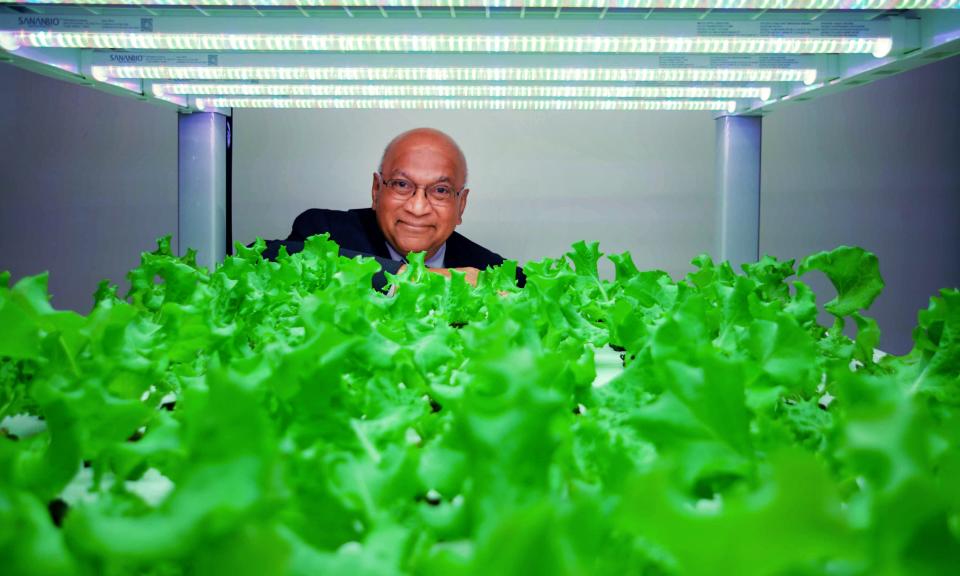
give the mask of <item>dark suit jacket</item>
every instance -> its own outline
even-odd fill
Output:
[[[376,219],[375,213],[371,208],[344,210],[310,209],[300,214],[295,220],[290,234],[285,241],[268,241],[263,257],[272,259],[276,257],[280,246],[284,245],[291,254],[303,250],[303,242],[309,237],[326,232],[341,247],[340,254],[347,257],[361,255],[376,258],[386,272],[396,273],[402,264],[391,259],[384,236]],[[457,232],[453,232],[446,242],[444,266],[448,268],[473,267],[482,270],[490,266],[497,266],[505,262],[503,257],[469,240]],[[385,285],[386,277],[381,273],[374,277],[374,286],[379,289]],[[518,281],[522,287],[525,279],[518,268]]]

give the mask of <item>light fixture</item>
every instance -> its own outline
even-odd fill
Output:
[[[141,93],[141,88],[140,83],[135,83],[128,81],[109,79],[105,83],[113,86],[121,88],[125,90],[139,94]]]
[[[887,55],[892,47],[892,38],[812,37],[633,36],[477,35],[361,35],[339,34],[315,35],[279,34],[128,33],[120,32],[70,32],[21,30],[0,33],[0,45],[48,48],[72,48],[158,50],[262,51],[415,53],[593,53],[628,54],[651,53],[780,54],[844,54],[869,53],[879,58]]]
[[[186,96],[170,95],[155,95],[155,97],[161,100],[186,108],[189,104]]]
[[[1,48],[7,51],[14,51],[18,49],[20,45],[15,36],[14,33],[6,31],[0,31],[0,48]]]
[[[732,100],[520,100],[498,99],[332,99],[262,98],[198,98],[195,105],[202,110],[216,108],[283,108],[306,109],[425,109],[458,110],[518,110],[593,111],[716,111],[733,113],[736,109],[736,102]]]
[[[0,0],[0,4],[101,5],[136,6],[183,6],[216,7],[221,6],[314,7],[364,7],[475,8],[539,8],[552,9],[559,8],[596,9],[609,8],[632,9],[743,9],[776,10],[780,9],[801,10],[891,10],[926,9],[952,9],[960,7],[960,0]]]
[[[620,68],[448,67],[397,68],[393,67],[220,67],[188,66],[93,66],[91,70],[93,77],[101,81],[110,78],[173,80],[238,81],[247,80],[270,81],[327,81],[488,82],[802,82],[809,85],[816,81],[817,69],[739,68]]]
[[[583,86],[463,85],[405,85],[281,84],[154,84],[152,88],[155,96],[172,95],[258,96],[370,97],[459,98],[564,98],[597,99],[621,98],[742,99],[769,99],[771,91],[770,87],[636,86]]]

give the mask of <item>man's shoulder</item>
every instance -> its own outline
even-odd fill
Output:
[[[295,220],[295,224],[300,223],[306,225],[313,225],[322,226],[331,223],[335,223],[359,219],[357,212],[362,212],[362,209],[344,210],[340,210],[321,208],[310,208],[300,213]]]
[[[288,240],[303,241],[316,234],[329,233],[332,239],[343,248],[383,256],[386,251],[382,236],[376,223],[376,218],[372,209],[337,210],[320,208],[312,208],[301,213],[295,220]]]
[[[293,231],[295,235],[307,237],[311,235],[327,232],[334,233],[335,229],[362,227],[368,222],[373,211],[369,208],[363,209],[340,210],[321,208],[311,208],[300,213],[294,220]]]
[[[496,266],[502,264],[505,259],[498,254],[470,240],[458,232],[454,232],[448,239],[445,257],[445,265],[449,267],[472,267],[483,269],[489,266]]]

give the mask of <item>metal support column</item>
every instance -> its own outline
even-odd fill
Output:
[[[194,113],[179,115],[179,178],[178,201],[178,245],[181,256],[190,248],[197,249],[197,263],[212,270],[216,263],[224,261],[226,245],[227,181],[226,169],[227,153],[226,118],[218,113]]]
[[[724,116],[717,119],[717,137],[716,186],[718,198],[718,212],[719,258],[728,261],[737,270],[741,264],[756,261],[759,257],[761,137],[762,117]]]

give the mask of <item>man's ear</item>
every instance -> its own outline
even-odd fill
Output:
[[[458,225],[462,224],[462,215],[465,210],[467,204],[467,200],[469,192],[469,189],[464,189],[460,196],[460,201],[458,209],[458,219],[457,223]]]
[[[379,180],[378,174],[374,172],[373,176],[371,190],[371,208],[376,212],[378,202]]]

